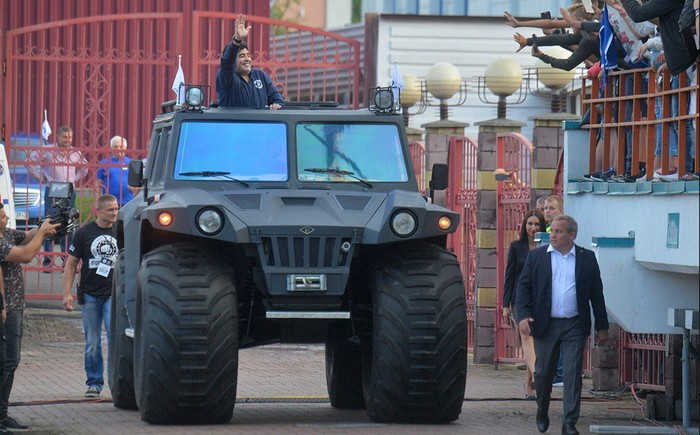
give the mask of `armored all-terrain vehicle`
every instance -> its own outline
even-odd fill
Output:
[[[459,214],[433,204],[419,192],[411,161],[402,116],[393,112],[393,98],[378,92],[373,110],[346,110],[316,106],[275,111],[201,107],[201,101],[155,117],[146,163],[131,161],[130,184],[141,186],[141,193],[121,209],[116,232],[121,249],[115,266],[111,324],[110,382],[115,407],[138,409],[143,420],[154,423],[222,423],[231,420],[236,398],[239,349],[276,342],[325,343],[327,384],[331,405],[338,408],[365,408],[371,420],[388,422],[446,423],[458,418],[464,398],[467,357],[467,327],[464,285],[457,260],[445,247],[447,235],[457,229]],[[432,188],[446,188],[446,167],[435,167]],[[197,97],[197,88],[190,87],[187,95]]]

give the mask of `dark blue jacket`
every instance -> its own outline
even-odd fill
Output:
[[[528,241],[515,240],[511,243],[508,254],[505,273],[503,301],[502,307],[509,307],[516,308],[516,292],[518,281],[526,260],[530,251]]]
[[[543,335],[550,322],[552,291],[552,272],[550,255],[547,251],[549,245],[545,245],[529,252],[519,279],[516,295],[516,313],[518,322],[525,318],[533,318],[534,322],[530,323],[531,335],[536,338]],[[575,274],[576,288],[576,295],[580,322],[585,336],[589,336],[592,322],[590,312],[592,308],[595,319],[595,331],[609,329],[602,282],[599,267],[594,253],[575,244],[576,254]]]
[[[216,86],[220,106],[231,107],[243,107],[259,109],[264,108],[274,103],[284,106],[284,100],[268,75],[258,68],[253,68],[250,74],[250,81],[246,82],[235,70],[235,65],[239,47],[229,42],[222,55],[220,67],[217,73]]]

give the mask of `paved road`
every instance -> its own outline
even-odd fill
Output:
[[[489,365],[469,365],[466,395],[460,420],[448,425],[392,425],[371,423],[363,411],[341,411],[333,409],[327,401],[324,372],[323,346],[274,345],[240,351],[238,398],[233,418],[228,424],[217,426],[157,426],[142,422],[138,412],[118,409],[112,405],[107,387],[99,400],[87,400],[82,397],[85,390],[82,358],[83,340],[79,314],[55,310],[29,308],[26,312],[25,333],[21,363],[17,373],[10,414],[32,427],[31,434],[98,434],[111,433],[148,434],[185,434],[236,433],[244,432],[304,434],[352,433],[361,434],[419,433],[518,434],[538,434],[534,421],[536,403],[523,400],[522,385],[523,372],[510,365],[501,366],[498,371]],[[597,399],[590,392],[591,380],[584,380],[585,398],[578,427],[581,433],[590,433],[588,425],[654,425],[644,421],[640,407],[628,394],[618,401]],[[553,402],[550,415],[552,419],[551,433],[559,432],[561,402]]]

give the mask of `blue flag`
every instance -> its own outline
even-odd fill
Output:
[[[608,15],[607,4],[604,7],[601,19],[601,26],[599,31],[600,47],[600,63],[603,70],[603,84],[605,82],[607,71],[618,67],[618,63],[616,47],[614,41],[615,35],[614,30],[609,21]]]
[[[394,93],[394,98],[395,102],[399,103],[399,96],[400,92],[405,86],[405,84],[401,74],[399,72],[398,67],[396,61],[393,65],[392,82],[392,90]]]

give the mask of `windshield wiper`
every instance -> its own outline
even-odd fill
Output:
[[[354,175],[354,172],[332,168],[307,168],[303,170],[307,172],[318,173],[322,173],[334,175],[338,175],[348,177],[358,181],[370,188],[374,187],[371,183],[361,178]]]
[[[222,177],[229,180],[239,183],[245,187],[249,187],[249,183],[235,178],[230,176],[230,172],[220,171],[193,171],[191,172],[183,172],[179,173],[180,176],[193,177]]]

